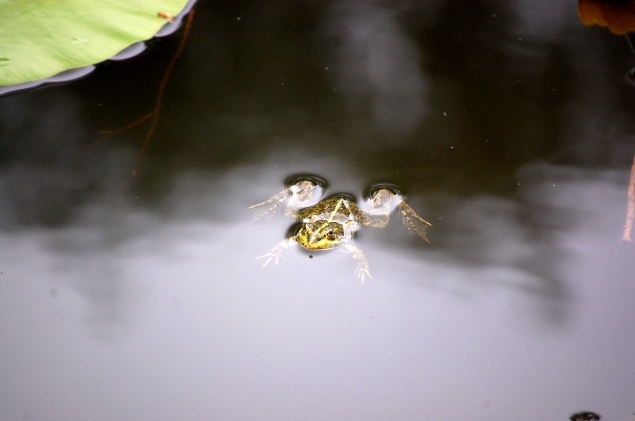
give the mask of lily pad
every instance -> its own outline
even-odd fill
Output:
[[[130,45],[153,37],[168,20],[157,15],[161,12],[164,16],[177,15],[186,4],[188,0],[150,0],[142,1],[120,0],[86,0],[78,1],[56,0],[0,0],[0,86],[17,84],[46,78],[66,70],[98,63],[108,59]]]

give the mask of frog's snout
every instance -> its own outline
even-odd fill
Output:
[[[321,241],[324,237],[320,232],[315,232],[311,234],[309,238],[309,243],[314,244],[315,244]]]

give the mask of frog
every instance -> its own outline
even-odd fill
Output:
[[[430,244],[425,231],[433,225],[419,216],[406,202],[396,186],[385,184],[379,184],[369,194],[364,209],[358,206],[353,196],[343,193],[333,195],[313,204],[315,191],[321,189],[321,184],[315,176],[295,181],[282,191],[266,200],[249,207],[254,213],[251,223],[261,219],[269,220],[284,207],[285,216],[299,220],[299,229],[272,249],[269,253],[255,258],[264,260],[263,268],[273,261],[277,265],[284,250],[294,243],[311,252],[319,252],[338,248],[350,254],[357,264],[354,274],[363,284],[366,278],[372,279],[367,259],[361,250],[349,243],[355,234],[361,227],[384,228],[388,223],[392,212],[397,208],[409,233],[418,236]]]

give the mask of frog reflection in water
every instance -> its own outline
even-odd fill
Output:
[[[357,264],[355,275],[363,282],[366,277],[372,278],[367,261],[362,251],[348,243],[360,226],[383,228],[388,224],[391,211],[397,207],[409,232],[417,235],[427,242],[426,229],[432,225],[417,215],[412,208],[405,203],[401,195],[387,188],[378,188],[368,199],[368,210],[362,210],[348,195],[337,195],[323,200],[311,206],[308,205],[318,184],[311,180],[301,180],[276,195],[265,201],[250,207],[255,213],[252,222],[262,218],[270,220],[286,201],[285,215],[302,220],[299,231],[276,246],[272,251],[256,259],[266,259],[263,268],[273,261],[277,264],[281,253],[291,244],[296,243],[310,251],[328,250],[340,247],[351,254]]]

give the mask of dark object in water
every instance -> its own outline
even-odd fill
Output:
[[[573,421],[596,421],[601,419],[600,415],[593,412],[587,411],[583,411],[585,412],[579,412],[572,415],[571,414],[570,420]]]

